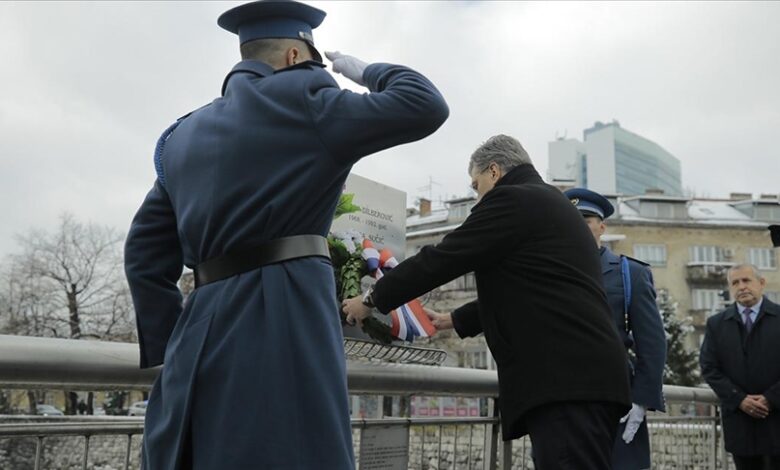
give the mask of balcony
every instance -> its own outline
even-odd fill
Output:
[[[726,288],[727,284],[727,272],[729,268],[735,265],[735,263],[729,262],[690,262],[687,266],[686,279],[689,284],[703,285]]]

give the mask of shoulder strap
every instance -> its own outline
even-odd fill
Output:
[[[166,186],[164,170],[162,162],[162,155],[165,144],[170,136],[179,124],[186,116],[184,116],[168,127],[159,138],[155,147],[154,160],[154,164],[158,179],[163,187]]]
[[[624,326],[627,333],[630,331],[629,310],[631,304],[632,292],[631,293],[632,286],[631,281],[630,266],[628,258],[625,256],[621,255],[621,274],[623,283],[624,299]]]

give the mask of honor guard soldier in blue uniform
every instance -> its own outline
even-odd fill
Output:
[[[294,1],[260,1],[235,7],[219,17],[218,25],[240,37],[242,60],[226,75],[219,98],[178,120],[160,137],[153,157],[158,177],[132,222],[125,249],[125,267],[136,311],[142,368],[164,365],[149,397],[142,456],[144,470],[211,469],[354,469],[343,341],[332,267],[325,239],[344,183],[353,164],[371,153],[424,138],[435,131],[448,117],[448,106],[433,84],[419,73],[404,66],[382,63],[368,64],[338,53],[327,54],[335,69],[371,92],[360,94],[340,89],[322,63],[311,33],[324,20],[325,12]],[[183,305],[177,284],[183,265],[193,268],[196,288]]]
[[[583,188],[574,188],[564,193],[583,215],[600,249],[604,285],[617,330],[629,354],[631,371],[631,381],[632,409],[621,421],[613,452],[613,469],[618,470],[637,470],[651,468],[650,451],[646,415],[647,410],[666,411],[662,389],[667,344],[662,319],[656,303],[656,295],[651,271],[647,263],[622,255],[617,255],[601,243],[601,235],[607,230],[603,221],[615,212],[612,204],[600,194]]]

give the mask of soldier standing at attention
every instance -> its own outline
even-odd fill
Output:
[[[142,368],[164,365],[148,402],[142,459],[144,470],[207,469],[354,469],[343,342],[332,268],[325,239],[346,177],[354,163],[372,153],[429,136],[448,118],[448,107],[438,91],[426,77],[404,66],[381,63],[369,64],[338,53],[326,54],[337,71],[370,91],[362,95],[339,89],[314,46],[312,31],[324,20],[325,12],[301,3],[277,0],[247,3],[221,14],[217,24],[240,37],[242,59],[224,79],[221,97],[178,120],[162,134],[155,151],[156,180],[132,222],[125,249],[125,268],[135,306]],[[184,264],[194,270],[196,288],[183,306],[177,283]]]
[[[651,468],[649,437],[646,418],[646,410],[665,411],[663,392],[663,373],[666,360],[666,337],[661,316],[656,303],[656,295],[651,270],[646,263],[613,252],[601,243],[601,237],[607,228],[604,222],[614,211],[612,204],[602,195],[584,188],[574,188],[564,193],[582,214],[599,247],[604,285],[613,318],[620,337],[627,351],[634,352],[630,357],[632,409],[621,420],[612,455],[614,470],[642,470]]]

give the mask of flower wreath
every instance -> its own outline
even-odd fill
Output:
[[[399,264],[388,247],[378,250],[371,241],[354,229],[344,232],[331,232],[327,237],[336,283],[336,291],[340,306],[342,300],[362,295],[361,282],[363,277],[369,275],[378,280],[388,271]],[[428,337],[434,334],[435,328],[426,315],[420,302],[415,299],[390,312],[391,322],[390,326],[372,315],[363,320],[362,330],[371,338],[383,344],[390,344],[395,338],[410,342],[416,337]],[[360,211],[362,209],[353,203],[354,194],[342,193],[334,215],[334,220],[343,215]],[[345,324],[345,315],[341,311],[342,323]]]

